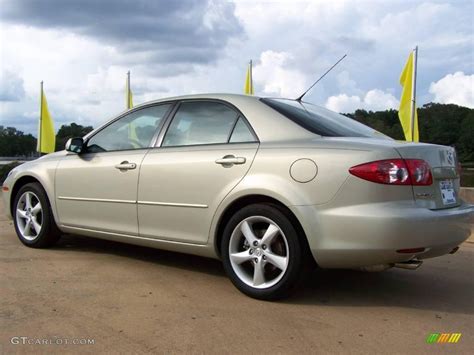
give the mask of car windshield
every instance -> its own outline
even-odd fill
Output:
[[[275,99],[263,98],[261,101],[304,128],[318,135],[332,137],[367,137],[389,139],[391,138],[371,128],[348,117],[326,109],[309,103],[286,99]]]

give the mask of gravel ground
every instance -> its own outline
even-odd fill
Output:
[[[358,353],[468,353],[474,349],[474,268],[474,243],[465,242],[458,253],[427,261],[418,271],[394,269],[381,273],[316,270],[289,300],[273,303],[253,300],[239,293],[225,276],[219,261],[75,236],[65,236],[53,249],[37,250],[24,247],[16,237],[11,221],[7,221],[0,206],[0,353],[73,353],[77,352],[164,353]],[[463,333],[457,344],[425,344],[427,334],[436,333]],[[70,344],[88,340],[94,344]],[[54,344],[34,344],[39,341]]]

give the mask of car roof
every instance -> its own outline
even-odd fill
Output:
[[[307,137],[314,137],[314,134],[301,127],[279,113],[269,106],[260,101],[261,97],[258,96],[226,93],[205,93],[201,94],[185,95],[163,98],[142,103],[135,106],[132,109],[121,112],[115,119],[138,109],[152,105],[162,103],[183,100],[203,99],[218,100],[222,100],[235,106],[249,122],[261,142],[266,142],[277,141]],[[101,129],[109,123],[110,120],[91,132],[86,137]]]
[[[201,99],[207,99],[222,100],[232,102],[237,100],[241,102],[245,101],[249,102],[256,101],[260,100],[261,97],[257,96],[238,94],[226,93],[201,93],[203,94],[198,94],[184,95],[162,98],[145,102],[135,106],[133,108],[151,104],[170,101],[184,100]]]

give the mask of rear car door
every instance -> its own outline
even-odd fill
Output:
[[[142,163],[138,191],[138,205],[139,235],[145,237],[200,244],[207,242],[211,221],[217,207],[224,198],[239,182],[249,170],[258,148],[258,140],[247,121],[235,108],[224,102],[205,100],[182,101],[175,110],[173,117],[159,139],[158,146],[147,154]]]
[[[125,115],[95,133],[88,139],[86,151],[80,154],[69,153],[59,164],[56,174],[56,202],[60,223],[68,227],[132,235],[138,235],[137,210],[136,201],[139,170],[142,161],[163,122],[171,104],[163,104],[139,109]]]

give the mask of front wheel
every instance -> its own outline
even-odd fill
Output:
[[[224,231],[221,253],[225,270],[234,285],[242,292],[251,297],[266,300],[278,299],[286,296],[299,278],[303,263],[302,259],[303,253],[296,229],[286,215],[276,206],[268,204],[257,204],[247,206],[236,213],[229,221]]]
[[[43,248],[53,245],[58,239],[60,234],[53,217],[48,199],[44,190],[39,183],[29,183],[20,188],[15,197],[13,214],[15,229],[20,241],[27,246],[37,248]]]

